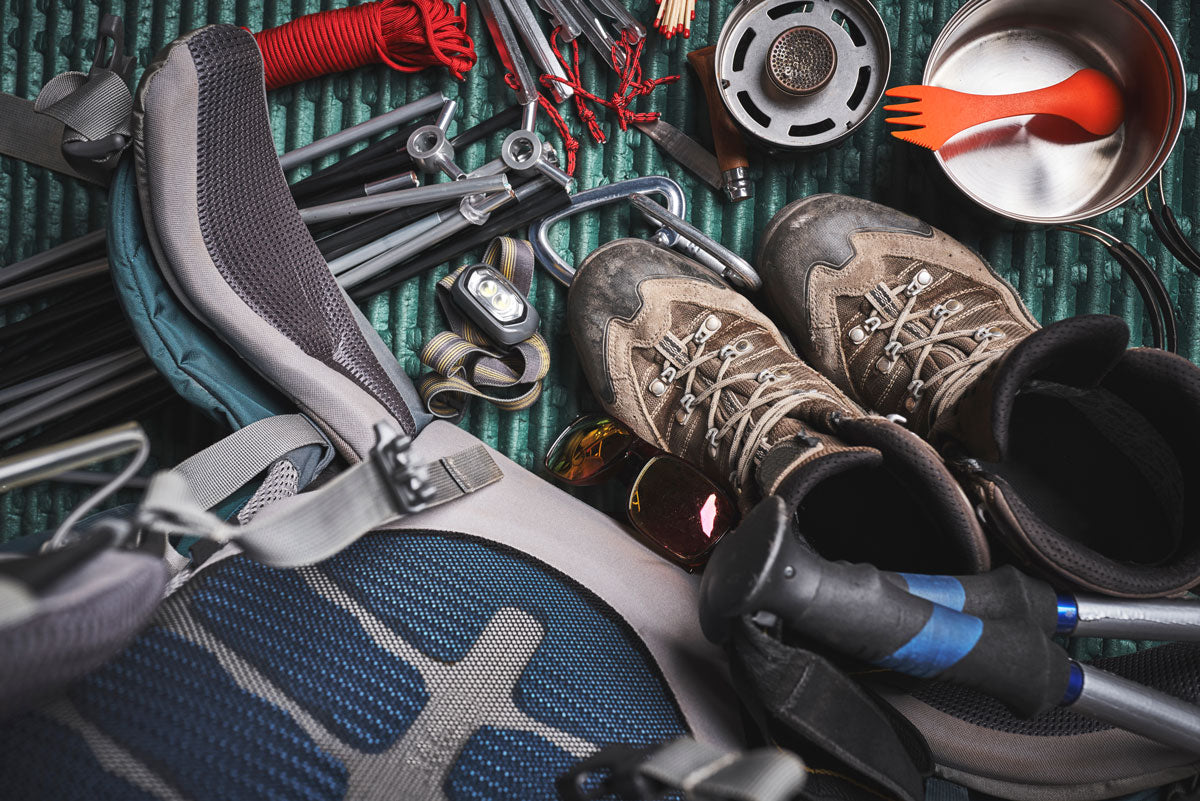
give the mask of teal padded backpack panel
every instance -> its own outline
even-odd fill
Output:
[[[265,417],[297,412],[295,405],[252,370],[227,346],[206,329],[179,302],[163,278],[148,245],[140,208],[132,157],[129,153],[116,171],[110,190],[108,216],[108,244],[110,268],[116,291],[137,338],[157,368],[180,395],[212,417],[236,430]]]

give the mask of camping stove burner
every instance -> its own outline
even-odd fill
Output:
[[[869,0],[739,0],[724,23],[713,54],[719,95],[731,117],[754,141],[772,150],[810,150],[831,145],[846,137],[867,120],[886,87],[890,65],[890,48],[885,24]]]
[[[800,96],[811,94],[825,87],[833,76],[837,62],[837,54],[831,39],[820,30],[809,26],[797,26],[784,31],[775,39],[770,48],[766,65],[767,74],[779,89],[789,94]]]

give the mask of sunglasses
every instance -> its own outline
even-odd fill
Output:
[[[719,486],[693,466],[641,440],[620,422],[606,416],[590,414],[578,417],[555,440],[545,459],[545,466],[555,477],[572,486],[596,485],[612,478],[622,479],[630,488],[627,504],[628,518],[635,529],[655,549],[672,561],[690,570],[703,564],[715,544],[737,521],[735,504]]]

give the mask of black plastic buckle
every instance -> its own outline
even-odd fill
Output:
[[[608,796],[635,801],[647,801],[656,797],[655,784],[637,770],[656,747],[638,748],[623,744],[614,744],[605,747],[591,756],[575,764],[566,772],[556,778],[556,788],[562,801],[592,801]]]
[[[102,69],[110,70],[126,80],[131,76],[135,62],[134,58],[125,54],[123,21],[119,15],[106,14],[101,17],[98,27],[97,38],[91,71]],[[107,44],[110,40],[113,46],[112,55],[106,58]]]
[[[430,482],[428,466],[413,464],[410,452],[412,438],[397,431],[388,423],[380,422],[375,424],[376,444],[371,453],[371,457],[382,470],[399,512],[410,514],[423,510],[432,502],[437,490]]]
[[[135,65],[135,59],[125,53],[123,20],[119,15],[105,14],[100,19],[92,64],[89,75],[101,70],[109,70],[127,82],[131,76]],[[67,141],[62,143],[62,151],[67,161],[77,169],[84,169],[97,163],[109,169],[114,168],[119,157],[129,144],[129,137],[115,132],[100,139]],[[111,55],[108,54],[108,43],[112,43]]]
[[[128,138],[120,133],[113,133],[101,139],[95,140],[75,140],[62,143],[62,152],[70,159],[77,159],[85,161],[103,162],[124,151],[128,144]]]

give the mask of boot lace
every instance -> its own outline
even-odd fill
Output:
[[[722,468],[730,472],[729,481],[739,491],[749,478],[757,447],[771,430],[800,406],[819,398],[836,404],[836,399],[821,391],[775,387],[776,383],[790,377],[786,372],[769,368],[755,372],[733,372],[733,363],[753,351],[752,343],[746,337],[725,345],[718,350],[708,348],[708,341],[722,325],[716,314],[709,314],[687,341],[688,362],[678,369],[666,359],[662,371],[650,384],[647,391],[660,397],[677,381],[683,380],[683,390],[674,419],[677,424],[685,425],[697,410],[707,405],[707,440],[709,456],[719,458],[721,442],[730,444]],[[697,372],[701,367],[716,360],[721,362],[711,383]],[[736,411],[727,415],[720,402],[725,392],[737,399]],[[735,384],[752,380],[759,385],[747,396],[743,387],[734,388]],[[753,414],[760,409],[766,409],[756,421]]]
[[[848,333],[851,341],[860,344],[878,332],[888,332],[889,336],[877,368],[884,372],[889,372],[904,354],[919,351],[912,368],[912,379],[907,388],[906,411],[912,412],[929,392],[929,421],[940,415],[950,401],[956,398],[996,361],[1005,352],[989,346],[1005,337],[1004,332],[997,329],[998,320],[976,328],[951,329],[947,321],[965,310],[964,304],[953,299],[917,310],[918,297],[933,284],[932,274],[922,267],[909,282],[890,288],[892,295],[904,294],[908,299],[894,319],[885,321],[875,312]],[[941,343],[965,338],[974,339],[975,345],[968,351],[954,350],[963,353],[962,357],[921,380],[920,376],[933,348]],[[909,321],[933,319],[929,333],[906,344],[899,342],[899,335]]]

